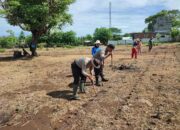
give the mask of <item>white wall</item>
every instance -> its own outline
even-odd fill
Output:
[[[124,40],[114,41],[110,40],[112,41],[108,41],[108,44],[114,44],[115,45],[120,44],[124,45],[129,44],[133,44],[133,40]],[[169,42],[173,40],[169,37],[165,37],[163,38],[158,38],[160,39],[154,38],[153,41],[154,43],[161,42]],[[148,38],[145,38],[141,39],[143,43],[148,43],[150,39]]]

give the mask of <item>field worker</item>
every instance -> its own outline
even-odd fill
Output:
[[[153,38],[152,37],[149,41],[148,47],[149,45],[149,52],[151,52],[153,45],[153,40],[152,42]]]
[[[104,76],[103,72],[104,64],[104,60],[110,56],[111,56],[112,59],[113,57],[112,51],[116,48],[115,47],[113,44],[109,44],[105,49],[101,49],[96,52],[93,57],[96,59],[100,60],[102,63],[100,67],[101,68],[94,68],[96,82],[96,86],[101,86],[99,80],[99,76],[100,76],[103,82],[107,82],[108,80],[109,79],[105,79]]]
[[[142,48],[141,50],[142,46],[142,42],[140,38],[137,43],[137,50],[138,54],[141,54],[142,52]]]
[[[97,51],[101,49],[100,47],[101,43],[100,40],[97,40],[95,43],[94,47],[92,49],[92,53],[93,57],[94,55]]]
[[[86,77],[88,77],[94,85],[93,77],[92,76],[92,72],[93,68],[100,68],[100,64],[101,64],[100,60],[92,58],[79,58],[81,59],[76,59],[71,65],[72,72],[74,80],[73,85],[73,95],[72,99],[76,100],[80,99],[79,98],[77,94],[78,87],[80,88],[80,92],[83,93],[85,93],[85,85]],[[86,71],[89,67],[90,73],[89,75]]]
[[[136,39],[133,44],[131,55],[131,59],[132,58],[136,57],[134,58],[137,59],[137,49],[138,41]]]

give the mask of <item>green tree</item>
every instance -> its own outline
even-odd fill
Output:
[[[37,44],[39,37],[48,32],[52,28],[56,26],[60,26],[58,27],[60,28],[67,23],[71,23],[72,22],[71,15],[67,13],[69,5],[75,1],[73,0],[5,0],[1,1],[0,10],[1,16],[5,17],[11,25],[15,25],[20,27],[20,28],[24,30],[29,31],[32,33],[32,41],[31,43]],[[36,47],[33,49],[31,49],[33,57],[35,54],[36,56]]]
[[[110,28],[110,32],[111,30],[113,37],[112,35],[112,40],[121,40],[122,39],[121,34],[122,30],[121,32],[121,29],[115,27],[111,27],[113,28]]]
[[[38,43],[46,43],[46,47],[51,47],[53,46],[49,46],[50,37],[49,34],[45,34],[43,35],[39,38]]]
[[[9,35],[10,36],[2,37],[0,39],[0,47],[5,48],[11,48],[15,46],[17,42],[17,38],[13,36]]]
[[[119,34],[117,35],[121,34],[122,30],[121,32],[121,29],[114,27],[112,27],[111,29],[110,27],[110,32],[111,30],[112,34]]]
[[[176,41],[176,39],[179,35],[180,37],[180,30],[177,28],[172,28],[171,31],[171,35],[173,39],[173,41]]]
[[[19,44],[20,45],[24,44],[25,40],[26,36],[25,38],[25,35],[23,31],[21,31],[18,38]]]
[[[48,44],[48,46],[52,47],[59,46],[57,47],[63,46],[62,39],[62,37],[63,33],[61,32],[55,32],[51,34],[50,33],[47,44]]]
[[[3,41],[5,45],[4,47],[6,48],[10,48],[14,47],[17,43],[17,37],[16,39],[14,31],[10,30],[5,31],[9,34],[9,35],[3,38]]]
[[[160,41],[161,35],[162,34],[158,33],[157,32],[156,37],[158,41],[159,43]]]
[[[85,36],[84,39],[87,40],[91,40],[89,41],[93,40],[93,36],[89,34]]]
[[[145,29],[141,32],[143,33],[147,33],[149,31],[148,28],[143,28]]]
[[[131,37],[131,34],[127,33],[126,33],[122,36],[127,37]]]
[[[150,16],[149,17],[145,19],[145,23],[148,24],[148,28],[147,26],[149,32],[153,32],[154,30],[154,28],[153,28],[156,23],[157,18],[160,17],[169,17],[171,19],[172,27],[173,27],[180,23],[179,18],[180,20],[179,16],[180,18],[180,11],[178,10],[163,10],[154,15]]]
[[[72,31],[64,32],[56,31],[50,34],[46,34],[40,37],[39,42],[42,43],[47,43],[47,46],[50,47],[61,47],[65,45],[76,45],[76,39],[77,41],[76,34],[76,33]]]
[[[103,27],[101,28],[96,28],[96,29],[94,33],[94,40],[97,41],[95,40],[100,40],[103,44],[107,44],[109,39],[113,38],[112,37],[112,32],[108,29]]]
[[[76,40],[75,45],[78,46],[80,45],[84,45],[84,41],[88,40],[84,38],[86,37],[76,37]],[[92,38],[92,40],[93,40],[93,39]]]
[[[72,31],[68,31],[68,32],[63,33],[62,38],[62,43],[68,44],[69,45],[73,45],[75,43],[76,39],[76,33]]]

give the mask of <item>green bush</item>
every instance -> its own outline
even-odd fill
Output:
[[[11,48],[15,46],[17,42],[17,38],[13,36],[8,36],[6,37],[0,37],[0,46],[3,48]]]
[[[39,49],[42,49],[46,47],[46,43],[39,43],[38,46]]]
[[[47,47],[55,47],[53,46],[59,47],[63,47],[65,45],[73,45],[71,46],[77,45],[77,42],[76,33],[72,31],[67,31],[69,32],[55,32],[51,34],[48,34],[41,36],[38,42],[39,43],[47,43]]]

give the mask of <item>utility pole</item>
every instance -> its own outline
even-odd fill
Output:
[[[112,7],[111,2],[109,2],[109,28],[111,28],[111,23],[112,25],[111,20],[111,5]]]

